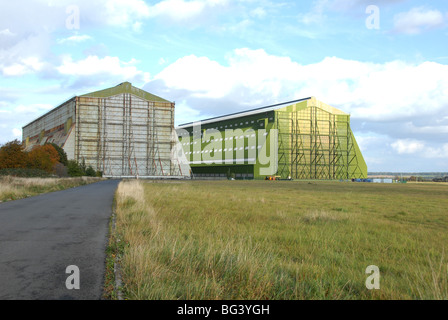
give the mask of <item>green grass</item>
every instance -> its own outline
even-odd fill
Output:
[[[62,190],[87,184],[102,180],[102,178],[83,177],[69,178],[31,178],[7,176],[0,176],[0,202],[15,200],[50,192]]]
[[[111,240],[121,245],[114,253],[120,257],[125,297],[132,299],[448,299],[448,261],[447,256],[448,232],[448,184],[378,184],[339,182],[226,181],[196,181],[176,183],[145,183],[131,181],[121,183],[117,191],[117,224]],[[364,284],[368,276],[365,271],[370,264],[380,268],[380,290],[368,290]]]

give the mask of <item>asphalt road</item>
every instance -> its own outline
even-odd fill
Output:
[[[105,261],[105,250],[108,238],[108,225],[112,211],[113,196],[119,180],[106,180],[100,182],[66,190],[50,193],[15,201],[0,203],[0,300],[64,300],[68,299],[85,300],[94,300],[101,299],[104,281]],[[79,288],[68,289],[66,285],[67,278],[70,284],[76,284],[74,278],[78,273],[71,271],[66,274],[66,268],[73,265],[79,268]]]

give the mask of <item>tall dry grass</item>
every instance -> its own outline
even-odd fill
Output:
[[[0,201],[4,201],[15,200],[43,193],[61,190],[100,181],[103,178],[89,177],[59,178],[25,178],[9,176],[0,176]]]
[[[311,184],[296,182],[223,181],[219,182],[195,181],[183,183],[147,183],[139,181],[125,181],[120,183],[116,194],[117,210],[116,231],[113,236],[119,250],[125,295],[129,299],[448,299],[448,262],[443,252],[448,239],[448,187],[440,185],[384,185],[325,182]],[[365,285],[366,267],[373,264],[379,267],[381,274],[381,290],[368,290]]]

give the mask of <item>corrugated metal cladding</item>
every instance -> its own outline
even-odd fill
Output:
[[[190,168],[186,160],[182,161],[182,152],[178,152],[179,141],[174,131],[174,103],[152,95],[134,87],[126,82],[116,87],[76,97],[39,118],[23,128],[23,137],[29,150],[33,145],[54,142],[64,148],[70,159],[74,159],[103,172],[103,177],[155,177],[178,178],[190,177]]]

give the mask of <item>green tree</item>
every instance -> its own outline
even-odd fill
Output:
[[[68,160],[67,171],[68,175],[72,177],[84,176],[85,174],[85,172],[79,164],[74,160]]]
[[[68,165],[68,160],[67,155],[64,149],[56,144],[54,143],[50,143],[50,145],[51,145],[55,148],[59,155],[59,162],[66,166]]]
[[[86,170],[85,172],[87,176],[95,177],[96,175],[96,171],[91,167],[93,166],[89,166]]]

